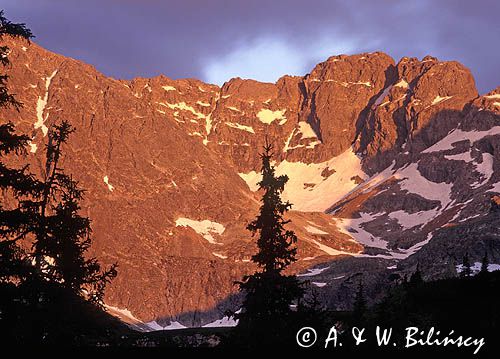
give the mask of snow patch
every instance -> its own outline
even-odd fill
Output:
[[[487,183],[491,178],[493,174],[494,157],[490,154],[485,152],[486,153],[482,153],[482,162],[480,163],[475,163],[476,165],[476,171],[482,174],[483,178],[483,182],[478,182],[472,185],[471,187],[473,188],[477,188]]]
[[[287,119],[284,115],[286,113],[286,109],[282,110],[273,111],[268,109],[261,109],[257,114],[258,119],[265,124],[270,124],[274,121],[277,120],[281,120],[280,123],[281,124],[285,123]]]
[[[307,257],[301,259],[304,261],[308,261],[312,260],[316,258],[315,256],[311,256],[313,257]]]
[[[384,90],[380,96],[376,99],[373,105],[373,107],[375,107],[381,105],[383,100],[388,94],[391,89],[392,89],[393,85],[391,85],[384,89]]]
[[[492,95],[488,95],[484,96],[485,98],[490,99],[500,99],[500,94],[494,94]]]
[[[241,110],[233,106],[227,106],[225,107],[233,111],[237,112],[241,112]]]
[[[221,235],[225,231],[225,227],[221,224],[212,221],[206,220],[199,221],[193,220],[186,218],[178,218],[175,223],[177,225],[175,226],[188,227],[192,228],[195,232],[199,234],[211,244],[220,244],[213,238],[212,234],[216,234]]]
[[[28,144],[30,147],[30,153],[36,153],[37,151],[37,144],[33,143],[30,141],[29,140]]]
[[[122,321],[140,330],[144,331],[144,326],[143,328],[144,323],[135,317],[128,309],[124,308],[120,308],[104,304],[105,309],[112,315],[118,318]]]
[[[469,152],[459,153],[461,154],[449,155],[445,155],[444,158],[448,160],[461,161],[468,162],[472,162],[474,161],[471,155],[470,150]]]
[[[204,139],[203,140],[203,144],[206,146],[208,143],[209,142],[208,137],[209,136],[212,129],[212,119],[211,117],[214,109],[212,109],[212,110],[205,118],[205,126],[206,134]],[[218,93],[216,94],[215,103],[216,103],[216,105],[220,98],[220,93]]]
[[[203,114],[197,111],[191,106],[187,105],[184,101],[183,102],[173,104],[169,103],[159,103],[159,104],[170,108],[171,109],[179,109],[181,110],[190,112],[198,118],[203,119],[201,118],[206,118],[206,115]]]
[[[54,70],[54,71],[50,76],[45,77],[45,92],[43,98],[38,96],[36,107],[37,120],[34,124],[35,129],[41,128],[44,138],[48,132],[48,128],[46,127],[45,122],[48,117],[48,112],[43,116],[44,111],[48,101],[49,89],[52,79],[56,75],[58,70]]]
[[[168,326],[163,327],[163,330],[172,330],[183,329],[187,328],[187,327],[176,321],[171,321]]]
[[[325,282],[310,282],[314,285],[321,288],[322,287],[326,286],[328,284]]]
[[[107,186],[109,191],[112,192],[113,192],[114,188],[114,186],[109,183],[109,179],[107,175],[103,177],[103,181]]]
[[[402,78],[399,82],[394,85],[394,87],[399,87],[407,89],[409,86],[407,82],[403,79]]]
[[[330,266],[326,266],[328,267],[318,268],[314,268],[308,269],[306,273],[301,274],[297,274],[297,277],[304,277],[315,276],[320,274],[326,270],[330,268]]]
[[[329,79],[324,81],[327,82],[333,82],[338,83],[342,86],[344,87],[348,87],[351,85],[361,85],[369,87],[373,87],[372,86],[371,82],[367,81],[368,82],[357,81],[359,82],[346,82]],[[312,81],[316,80],[319,81],[321,80],[313,79]]]
[[[203,327],[207,328],[220,327],[233,327],[237,326],[238,322],[238,320],[237,320],[232,317],[224,316],[223,318],[212,322],[205,325]]]
[[[286,152],[291,149],[296,148],[298,146],[290,147],[290,142],[293,137],[295,133],[295,129],[294,128],[288,137],[285,141],[284,148],[283,147],[283,152]]]
[[[205,102],[199,101],[197,101],[196,104],[197,104],[204,107],[210,107],[210,104]]]
[[[251,126],[242,125],[238,123],[226,122],[224,123],[229,127],[234,128],[239,130],[243,130],[249,132],[253,134],[255,133],[254,130]]]
[[[418,169],[418,163],[413,163],[402,170],[397,172],[394,176],[397,179],[404,179],[399,183],[402,190],[407,190],[408,192],[417,194],[427,199],[440,201],[443,208],[452,201],[450,197],[453,183],[438,183],[430,181],[421,175]]]
[[[472,144],[477,141],[487,136],[491,136],[500,134],[500,126],[495,126],[490,129],[485,131],[463,131],[459,129],[454,129],[445,137],[430,147],[421,152],[424,153],[429,153],[449,150],[454,148],[453,144],[461,141],[468,140]]]
[[[438,95],[433,99],[433,100],[431,104],[431,105],[435,105],[439,103],[447,100],[453,97],[454,96],[446,96],[442,97]]]
[[[318,248],[319,249],[327,254],[332,256],[345,255],[352,255],[352,253],[351,252],[347,252],[335,249],[325,245],[314,239],[309,239],[309,241],[315,244]]]
[[[315,234],[326,235],[330,233],[321,230],[313,226],[309,225],[303,228],[310,233]]]
[[[299,127],[298,131],[301,135],[301,139],[313,138],[317,138],[317,136],[315,132],[312,128],[310,124],[304,121],[299,121],[298,123]]]
[[[227,259],[228,257],[224,255],[214,252],[212,252],[213,255],[219,258],[223,259]]]
[[[479,262],[475,262],[471,267],[472,273],[474,275],[478,274],[481,269],[482,265],[483,264]],[[492,272],[495,271],[500,270],[500,264],[489,264],[487,268],[488,272]],[[460,264],[456,266],[457,273],[461,273],[464,269],[464,265]]]
[[[287,175],[289,179],[282,194],[282,198],[291,202],[294,210],[307,212],[324,211],[358,185],[351,178],[358,176],[363,179],[367,177],[361,168],[361,160],[350,147],[343,153],[327,161],[320,163],[289,162],[285,160],[275,167],[276,171],[276,175]],[[251,190],[257,190],[261,175],[254,171],[244,174],[239,174],[245,181]],[[322,176],[322,172],[326,169],[335,169],[336,172],[326,178]],[[304,183],[315,184],[313,188],[304,188]]]
[[[247,184],[249,188],[252,192],[256,192],[259,188],[258,182],[262,181],[262,176],[260,172],[252,171],[251,171],[247,173],[238,173],[238,174]]]
[[[163,86],[162,85],[162,89],[168,92],[169,91],[177,91],[177,89],[175,87],[167,85]]]
[[[194,131],[196,132],[191,132],[187,134],[190,136],[195,136],[203,138],[204,137],[200,132]]]
[[[322,143],[319,141],[314,141],[312,142],[311,142],[304,148],[309,149],[314,149],[316,145],[318,145]]]
[[[364,244],[362,245],[383,249],[387,249],[387,242],[373,235],[364,229],[363,226],[364,224],[372,221],[383,214],[380,213],[372,214],[361,212],[359,214],[361,218],[333,218],[340,232],[345,234],[349,236],[359,243]]]
[[[493,192],[500,193],[500,182],[498,182],[492,185],[494,186],[486,192]]]
[[[360,81],[356,82],[347,82],[348,85],[361,85],[369,87],[373,87],[372,86],[371,82],[367,81],[365,82]]]
[[[412,228],[416,226],[421,226],[427,223],[431,220],[435,218],[441,212],[434,210],[425,211],[421,211],[414,213],[410,214],[402,210],[397,210],[399,211],[392,212],[388,214],[389,217],[397,220],[399,224],[403,229],[407,229]]]

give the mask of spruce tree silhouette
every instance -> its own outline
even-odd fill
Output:
[[[359,325],[362,321],[364,316],[367,308],[367,304],[364,293],[364,289],[363,284],[361,279],[360,279],[358,284],[358,288],[355,297],[353,307],[353,318],[354,324]]]
[[[22,156],[26,154],[25,148],[29,140],[28,136],[16,134],[14,126],[11,122],[6,122],[2,120],[0,127],[0,188],[2,195],[2,201],[0,205],[0,337],[7,341],[13,338],[13,333],[25,308],[26,298],[21,288],[26,279],[33,274],[33,268],[25,249],[19,243],[31,233],[36,221],[36,206],[32,200],[40,197],[42,192],[42,184],[29,171],[28,165],[16,168],[7,165],[7,158],[13,155]],[[6,19],[3,11],[0,11],[0,40],[6,36],[29,40],[32,36],[31,31],[23,24],[15,24]],[[15,99],[14,95],[9,93],[7,86],[8,75],[2,72],[0,79],[0,108],[12,107],[19,111],[22,104]],[[10,63],[8,56],[10,51],[8,46],[0,46],[0,64],[5,71]],[[8,202],[3,200],[8,198],[13,200]]]
[[[0,39],[6,36],[14,38],[23,38],[29,41],[34,36],[24,23],[13,23],[4,17],[4,10],[0,10]],[[22,104],[16,100],[14,95],[9,93],[7,86],[8,74],[0,74],[0,107],[4,107],[13,106],[18,109]],[[0,63],[5,69],[10,63],[8,57],[10,50],[8,46],[4,45],[0,47]]]
[[[19,206],[12,208],[5,208],[0,202],[0,281],[11,280],[12,276],[16,277],[27,269],[24,263],[24,255],[17,242],[29,232],[29,205],[18,200]],[[0,189],[19,200],[28,196],[36,196],[40,194],[40,185],[28,171],[28,167],[16,168],[9,168],[1,158],[12,153],[19,155],[26,154],[25,148],[30,138],[24,135],[16,135],[14,125],[9,122],[0,124]],[[30,30],[26,28],[25,24],[15,24],[6,19],[3,10],[0,13],[0,39],[6,36],[23,38],[28,40],[33,36]],[[8,90],[7,85],[8,75],[1,73],[0,78],[0,108],[13,107],[18,110],[22,106]],[[5,69],[10,64],[8,56],[10,51],[8,46],[0,46],[0,64]]]
[[[30,295],[30,341],[41,344],[54,344],[63,341],[67,344],[80,344],[78,335],[85,335],[91,324],[85,316],[96,307],[101,309],[105,286],[116,276],[116,264],[112,265],[109,269],[102,271],[99,262],[94,258],[86,258],[85,254],[92,242],[90,220],[79,214],[80,207],[79,203],[83,197],[83,190],[78,188],[78,183],[59,166],[62,155],[62,146],[74,130],[66,120],[59,125],[53,125],[49,131],[46,149],[45,177],[42,183],[42,194],[38,202],[38,210],[32,250],[32,254],[36,275],[31,277],[26,286]]]
[[[409,285],[412,286],[418,285],[424,282],[423,281],[423,280],[420,268],[420,264],[417,264],[417,267],[415,272],[410,276]]]
[[[87,259],[84,255],[91,244],[91,232],[90,219],[79,215],[80,205],[84,191],[78,188],[78,183],[69,175],[65,174],[59,166],[62,153],[62,145],[66,143],[70,134],[74,132],[74,128],[66,120],[59,125],[55,125],[50,129],[49,140],[46,150],[46,172],[43,184],[43,193],[40,203],[39,224],[33,246],[36,266],[38,271],[45,280],[57,283],[63,288],[70,291],[74,294],[99,305],[102,303],[103,292],[107,283],[116,276],[116,265],[102,272],[98,261],[94,258]]]
[[[486,252],[485,255],[483,257],[479,274],[483,275],[489,272],[488,270],[489,262],[488,255]]]
[[[273,156],[271,144],[266,143],[264,151],[261,155],[262,163],[262,179],[259,183],[260,189],[263,193],[259,216],[246,227],[254,235],[258,233],[257,245],[258,251],[252,258],[253,262],[257,264],[258,269],[254,274],[245,276],[239,284],[240,290],[244,294],[244,298],[241,312],[235,316],[239,321],[237,332],[246,342],[250,346],[263,346],[285,341],[293,342],[289,332],[293,313],[290,306],[303,296],[304,290],[295,275],[286,275],[282,272],[292,263],[296,261],[296,249],[294,245],[298,239],[293,231],[285,229],[285,225],[291,221],[283,219],[283,214],[291,208],[291,203],[283,202],[280,197],[288,180],[286,175],[276,176],[274,166],[270,165]]]
[[[466,253],[465,254],[463,257],[462,266],[462,270],[460,274],[461,277],[471,277],[472,275],[471,263],[470,262],[469,255],[470,254]]]

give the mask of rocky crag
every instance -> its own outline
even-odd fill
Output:
[[[490,199],[500,192],[500,88],[480,97],[470,71],[458,62],[442,62],[435,58],[403,58],[397,63],[385,53],[332,56],[303,77],[284,76],[274,84],[234,78],[221,87],[192,79],[173,80],[164,76],[128,81],[109,78],[84,63],[49,52],[34,43],[7,40],[10,49],[9,88],[25,106],[18,112],[1,108],[1,120],[12,120],[20,131],[31,135],[30,152],[24,160],[40,175],[49,126],[66,118],[77,130],[66,147],[63,166],[87,191],[82,211],[91,218],[95,241],[91,251],[105,264],[119,263],[119,275],[106,291],[106,303],[112,312],[143,329],[203,325],[221,318],[225,307],[233,305],[234,282],[253,268],[249,260],[256,247],[245,226],[258,212],[259,153],[266,137],[274,144],[277,171],[291,177],[283,196],[293,204],[291,228],[298,234],[298,261],[291,270],[312,281],[328,305],[344,309],[350,305],[357,276],[363,275],[371,299],[381,294],[380,286],[396,282],[419,264],[428,277],[453,275],[465,250],[477,261],[487,252],[491,263],[500,263],[498,199]]]

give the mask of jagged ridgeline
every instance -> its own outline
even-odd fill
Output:
[[[500,193],[500,88],[479,97],[470,71],[458,62],[444,62],[434,58],[404,58],[397,62],[382,52],[328,58],[303,77],[284,76],[274,84],[236,78],[220,87],[192,79],[172,80],[164,76],[128,81],[107,78],[88,65],[50,52],[33,43],[7,38],[1,40],[10,47],[9,88],[24,105],[20,111],[1,109],[1,118],[12,119],[20,132],[29,136],[29,154],[17,164],[28,163],[35,174],[42,173],[48,128],[66,118],[76,130],[67,146],[61,165],[86,191],[81,211],[92,220],[94,240],[89,252],[106,267],[118,262],[120,275],[107,287],[104,300],[110,311],[143,330],[190,326],[235,324],[223,316],[226,309],[238,306],[233,283],[255,270],[249,258],[256,252],[255,242],[244,227],[258,214],[260,194],[256,192],[260,166],[259,154],[266,138],[274,145],[276,174],[290,177],[281,198],[294,204],[287,217],[298,238],[297,260],[289,270],[311,280],[324,303],[331,308],[351,308],[359,283],[351,277],[358,272],[368,273],[362,282],[366,299],[376,299],[382,294],[376,290],[413,272],[419,262],[424,277],[454,276],[466,250],[473,266],[488,252],[491,266],[499,263],[497,212],[491,210],[491,197]]]

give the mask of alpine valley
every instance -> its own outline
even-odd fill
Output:
[[[255,239],[245,227],[258,214],[260,156],[266,137],[274,146],[276,172],[290,177],[282,197],[293,204],[288,227],[298,235],[298,260],[290,270],[309,282],[326,306],[340,310],[351,308],[360,275],[363,279],[367,298],[373,302],[382,296],[385,289],[419,268],[426,280],[455,276],[463,255],[468,252],[474,265],[487,253],[493,270],[500,267],[500,255],[500,87],[480,97],[470,71],[458,62],[442,62],[433,57],[393,59],[381,52],[329,57],[304,76],[284,76],[275,83],[233,78],[220,87],[194,79],[173,80],[163,76],[126,81],[105,77],[90,65],[47,51],[34,43],[4,39],[11,51],[8,88],[24,106],[19,110],[1,109],[0,116],[15,123],[17,130],[31,137],[29,152],[25,159],[33,173],[42,174],[49,126],[66,119],[77,129],[64,149],[63,168],[87,190],[81,211],[92,220],[94,242],[90,253],[105,265],[118,262],[118,276],[106,289],[105,302],[108,310],[139,330],[204,326],[231,325],[224,310],[239,308],[236,281],[255,269],[249,259],[256,250]]]

